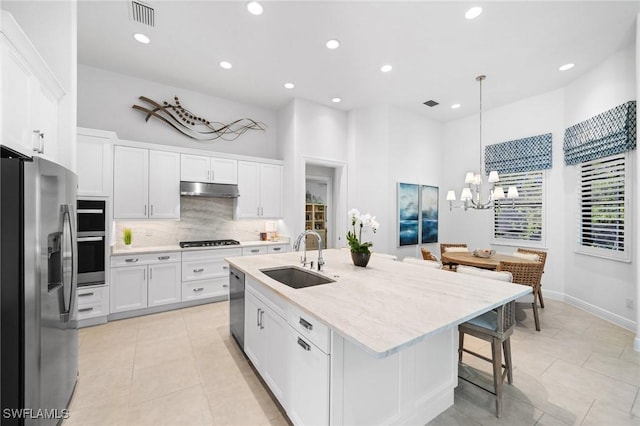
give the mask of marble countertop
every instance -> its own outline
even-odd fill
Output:
[[[353,266],[348,249],[329,249],[322,252],[326,263],[322,274],[337,282],[300,289],[293,289],[263,274],[259,269],[291,265],[299,266],[300,253],[292,252],[274,255],[263,255],[226,258],[228,262],[306,312],[312,315],[339,334],[377,357],[385,357],[417,342],[428,336],[453,327],[478,315],[531,292],[530,287],[411,264],[373,256],[366,268]],[[307,259],[315,260],[318,251],[307,251]]]
[[[151,254],[161,252],[204,250],[215,250],[229,248],[235,248],[252,247],[268,245],[276,245],[289,244],[289,240],[284,239],[277,241],[262,241],[258,240],[254,241],[243,241],[238,245],[234,245],[211,247],[199,247],[181,248],[178,244],[172,245],[153,246],[147,247],[139,247],[125,248],[121,245],[112,246],[111,251],[111,256],[123,256],[137,254]]]

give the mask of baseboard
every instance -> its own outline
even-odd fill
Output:
[[[573,306],[577,307],[598,317],[606,320],[622,327],[634,333],[637,331],[637,323],[635,322],[613,313],[596,306],[577,298],[564,294],[564,301]],[[638,344],[638,337],[636,337],[636,351]],[[544,296],[551,292],[544,291]]]

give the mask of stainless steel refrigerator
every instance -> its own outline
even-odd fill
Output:
[[[0,421],[1,425],[56,425],[69,415],[67,409],[75,387],[78,371],[78,343],[75,302],[77,273],[76,223],[75,208],[77,177],[72,172],[52,162],[37,158],[25,158],[2,147],[0,151],[0,337],[0,398],[1,402]]]

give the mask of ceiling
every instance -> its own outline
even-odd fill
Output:
[[[78,62],[84,64],[207,94],[277,110],[296,97],[344,110],[374,105],[390,104],[438,121],[449,121],[477,112],[479,101],[477,74],[487,74],[483,86],[483,108],[492,108],[565,86],[616,52],[634,43],[636,17],[640,9],[638,1],[514,1],[510,2],[424,1],[401,2],[397,1],[263,1],[264,13],[259,16],[248,14],[244,1],[146,1],[155,11],[155,27],[144,25],[130,19],[130,1],[78,1]],[[467,8],[480,4],[484,12],[474,20],[464,19]],[[145,46],[132,38],[135,32],[143,32],[152,40]],[[328,50],[324,42],[336,38],[342,43],[338,49]],[[573,69],[561,73],[557,68],[566,63],[576,63]],[[234,67],[226,71],[219,66],[220,61],[229,61]],[[392,72],[382,73],[380,68],[384,63],[393,65]],[[421,103],[436,100],[440,105],[430,108]],[[287,81],[296,84],[294,89],[283,88]],[[332,97],[341,97],[342,103],[331,102]],[[453,103],[462,104],[459,109],[450,109]]]

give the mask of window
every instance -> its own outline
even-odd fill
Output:
[[[629,203],[630,183],[627,154],[617,154],[581,164],[578,187],[578,227],[576,252],[620,260],[630,260],[628,233]]]
[[[500,180],[497,184],[506,190],[510,186],[517,186],[519,197],[513,200],[504,198],[494,210],[494,244],[515,244],[522,245],[522,241],[531,242],[530,246],[543,246],[543,204],[544,170],[533,171],[518,173],[500,174]]]

